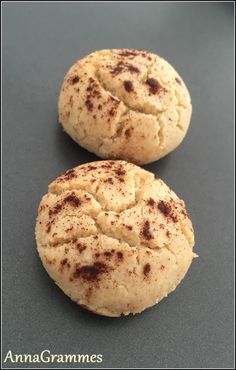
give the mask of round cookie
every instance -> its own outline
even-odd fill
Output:
[[[97,51],[78,61],[72,66],[64,78],[59,97],[59,120],[68,134],[83,147],[103,158],[110,158],[124,159],[139,164],[145,164],[159,159],[175,149],[182,141],[189,127],[192,109],[189,93],[182,79],[170,64],[162,58],[149,52],[132,49],[113,49]]]
[[[194,239],[193,229],[183,201],[161,180],[155,178],[153,174],[133,164],[117,160],[91,162],[74,168],[59,177],[49,185],[48,193],[43,197],[39,206],[36,227],[36,237],[38,253],[47,272],[60,288],[75,302],[93,312],[107,316],[117,316],[137,313],[157,303],[175,288],[184,277],[194,257],[193,251]]]

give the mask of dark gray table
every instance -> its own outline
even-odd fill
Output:
[[[3,356],[10,350],[14,353],[38,353],[45,348],[55,354],[74,353],[103,354],[102,367],[201,367],[233,367],[233,108],[233,5],[218,3],[177,3],[56,3],[4,3],[3,9]],[[193,264],[186,278],[175,292],[157,306],[139,315],[115,319],[105,318],[90,314],[76,306],[55,286],[42,267],[36,252],[34,236],[35,218],[38,204],[48,185],[58,174],[76,165],[97,159],[97,157],[80,148],[63,132],[57,122],[57,96],[62,79],[69,66],[77,59],[96,49],[127,47],[147,49],[159,54],[171,62],[183,77],[192,93],[193,115],[190,130],[183,144],[172,154],[160,161],[144,167],[159,175],[186,201],[196,232],[196,251],[200,256]],[[66,364],[13,364],[6,362],[3,367],[66,367]]]

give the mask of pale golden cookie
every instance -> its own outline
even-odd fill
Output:
[[[189,93],[182,79],[170,64],[160,57],[149,52],[132,49],[112,49],[97,51],[78,61],[71,67],[64,79],[59,98],[59,120],[68,134],[83,147],[103,158],[115,158],[128,160],[135,163],[142,164],[154,161],[164,156],[176,148],[182,141],[189,127],[192,109]]]
[[[49,191],[43,198],[39,206],[36,228],[36,238],[38,251],[43,264],[48,273],[60,288],[75,302],[98,314],[109,316],[118,316],[122,314],[137,313],[157,303],[169,293],[174,290],[185,275],[193,259],[194,236],[191,222],[187,214],[184,203],[162,180],[154,178],[153,174],[127,162],[110,160],[88,163],[69,170],[49,185]]]

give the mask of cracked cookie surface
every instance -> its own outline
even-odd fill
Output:
[[[47,272],[56,283],[72,300],[91,311],[105,316],[117,316],[140,312],[157,303],[176,287],[185,275],[193,259],[194,234],[191,221],[188,216],[184,202],[160,179],[155,178],[153,174],[133,164],[119,160],[108,160],[84,164],[67,171],[49,185],[48,192],[43,198],[39,206],[36,227],[36,238],[39,255]]]
[[[188,129],[192,111],[190,96],[182,79],[170,64],[162,58],[149,52],[132,49],[112,49],[98,51],[91,54],[75,63],[66,74],[61,88],[58,105],[59,111],[59,120],[68,134],[83,147],[103,158],[115,158],[124,159],[139,164],[145,164],[156,160],[164,156],[176,148],[182,141]]]

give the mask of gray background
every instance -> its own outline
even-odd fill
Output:
[[[3,356],[10,349],[16,353],[38,353],[44,349],[50,349],[52,353],[102,353],[104,359],[102,367],[233,367],[233,4],[159,3],[60,3],[55,4],[49,3],[4,3],[3,8]],[[34,236],[34,229],[37,206],[48,185],[58,174],[78,164],[98,159],[97,157],[80,148],[63,132],[57,122],[57,98],[62,79],[71,64],[78,58],[97,49],[127,47],[146,49],[158,53],[172,63],[183,77],[191,93],[193,106],[193,114],[190,130],[182,145],[174,152],[162,160],[144,167],[159,175],[186,201],[196,232],[196,252],[201,256],[194,261],[186,278],[173,294],[156,306],[139,315],[115,319],[99,317],[82,310],[69,300],[52,282],[42,267],[36,252]],[[21,365],[4,364],[5,367],[16,367]]]

